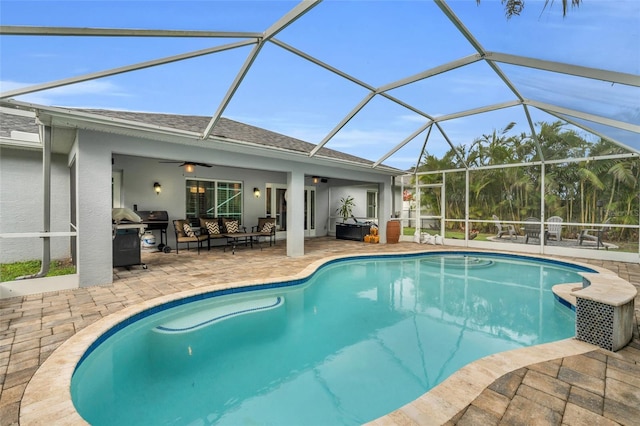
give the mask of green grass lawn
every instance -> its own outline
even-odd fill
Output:
[[[605,241],[614,244],[619,247],[615,251],[636,253],[638,250],[638,242],[632,242],[609,241]],[[446,238],[458,239],[463,240],[464,238],[464,233],[461,231],[452,231],[448,230],[444,233]],[[479,233],[474,240],[477,241],[491,241],[487,239],[495,235],[495,233]],[[403,230],[403,235],[413,237],[415,232],[415,228],[404,227]],[[422,232],[428,232],[434,236],[435,232],[426,230]]]
[[[21,276],[31,275],[40,272],[41,262],[40,260],[30,260],[32,261],[19,262],[8,264],[0,264],[0,282],[12,281]],[[72,274],[76,274],[75,266],[69,261],[63,261],[55,260],[50,262],[50,268],[48,274],[45,276],[55,276]]]

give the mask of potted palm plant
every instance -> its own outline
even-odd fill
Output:
[[[343,219],[343,223],[352,216],[352,212],[355,205],[354,198],[350,196],[347,196],[340,199],[340,205],[336,211]]]

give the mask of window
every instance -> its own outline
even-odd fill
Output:
[[[210,181],[205,180],[186,180],[186,217],[190,219],[196,219],[202,217],[216,218],[219,217],[236,219],[240,225],[242,222],[242,184],[238,182]]]
[[[377,218],[377,191],[367,191],[367,218],[372,219]]]

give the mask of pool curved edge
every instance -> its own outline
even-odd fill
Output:
[[[298,274],[261,280],[239,281],[222,285],[218,284],[161,296],[123,309],[99,320],[76,333],[58,347],[38,369],[26,387],[20,405],[20,424],[31,425],[89,425],[76,410],[71,397],[71,379],[77,365],[93,343],[112,328],[141,312],[176,300],[227,289],[258,286],[286,281],[302,280],[309,277],[325,264],[356,257],[378,257],[459,252],[501,255],[532,258],[556,263],[556,259],[535,255],[521,256],[506,252],[451,249],[441,250],[419,250],[385,254],[377,253],[350,255],[329,256],[311,263]],[[482,390],[502,375],[528,365],[570,355],[575,355],[594,350],[597,346],[571,339],[494,354],[471,363],[459,370],[442,383],[412,402],[370,423],[374,425],[406,424],[408,418],[418,424],[442,424],[449,420],[478,396]],[[567,263],[604,273],[612,274],[611,270],[573,261]]]
[[[503,375],[527,366],[551,360],[585,353],[598,349],[595,345],[579,341],[574,338],[493,354],[468,364],[454,373],[441,383],[417,399],[386,415],[367,423],[368,426],[413,425],[442,425],[448,422],[469,405],[489,386]]]

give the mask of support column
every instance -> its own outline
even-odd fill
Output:
[[[394,211],[395,201],[394,195],[391,187],[395,184],[395,179],[391,177],[387,181],[378,183],[378,194],[379,198],[378,202],[379,210],[378,214],[379,216],[379,227],[380,243],[387,243],[387,235],[386,231],[387,223],[390,219]]]
[[[77,237],[77,266],[79,278],[79,286],[84,287],[94,285],[110,284],[113,280],[112,251],[111,180],[112,171],[111,160],[111,152],[109,144],[90,142],[88,137],[80,130],[77,141],[76,174],[77,191],[76,195],[78,236]]]
[[[304,221],[305,217],[304,208],[304,173],[299,171],[287,172],[287,197],[286,201],[287,215],[286,223],[287,229],[287,256],[294,257],[304,256]]]

